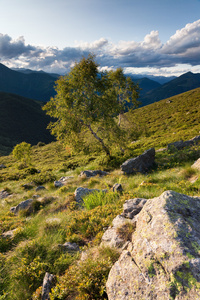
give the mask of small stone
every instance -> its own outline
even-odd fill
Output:
[[[123,191],[122,185],[117,183],[115,184],[114,184],[112,188],[113,190],[113,192],[119,192],[119,193]]]
[[[39,186],[36,188],[36,192],[41,190],[45,190],[46,188],[43,186]]]
[[[59,188],[65,185],[60,181],[54,181],[54,187]]]

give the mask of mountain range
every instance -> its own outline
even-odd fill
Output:
[[[13,70],[0,63],[0,154],[8,154],[16,144],[25,141],[32,144],[37,144],[39,141],[47,143],[54,139],[46,128],[51,119],[42,111],[41,107],[43,103],[48,101],[51,97],[55,95],[55,81],[59,78],[59,74],[46,73],[42,71],[34,71],[26,69],[17,69]],[[200,87],[200,74],[194,74],[189,72],[166,82],[166,78],[159,78],[158,82],[147,77],[139,78],[138,76],[131,75],[132,80],[136,83],[138,83],[141,89],[140,96],[141,106],[145,106],[154,102],[177,95],[184,92]],[[161,85],[161,81],[166,83],[162,84]]]

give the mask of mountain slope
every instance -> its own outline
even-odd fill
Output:
[[[200,74],[193,74],[192,72],[188,72],[170,81],[158,88],[148,92],[148,93],[140,98],[141,102],[142,102],[142,106],[144,106],[157,101],[168,98],[193,89],[200,87]]]
[[[56,79],[55,75],[51,75],[47,73],[43,72],[31,72],[25,73],[12,70],[8,68],[2,64],[0,64],[0,91],[9,93],[13,93],[21,96],[37,100],[45,102],[49,100],[51,96],[55,96],[54,84],[55,86],[55,81],[58,77],[58,75]]]
[[[51,142],[53,139],[49,132],[46,128],[49,122],[50,122],[50,118],[43,112],[41,108],[41,104],[31,99],[28,99],[17,95],[0,92],[0,152],[5,154],[9,152],[15,144],[25,141],[32,144],[36,144],[40,141],[47,143]]]

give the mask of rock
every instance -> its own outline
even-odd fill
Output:
[[[8,197],[9,195],[10,197],[10,193],[5,190],[1,190],[3,191],[0,191],[0,199],[3,199]]]
[[[123,213],[121,215],[127,218],[132,219],[141,211],[143,207],[147,200],[142,198],[134,198],[136,199],[132,199],[126,200],[123,206]]]
[[[100,170],[93,170],[95,171],[91,170],[85,170],[84,172],[83,170],[79,176],[82,177],[86,177],[88,178],[93,177],[99,175],[99,176],[103,176],[108,175],[108,172],[107,172]]]
[[[75,243],[67,242],[63,244],[59,244],[58,246],[64,251],[69,252],[76,252],[80,251],[80,249],[78,245]]]
[[[136,222],[136,219],[134,218],[142,209],[147,200],[142,198],[138,198],[134,199],[130,199],[126,201],[125,202],[123,206],[123,210],[122,214],[117,216],[113,221],[112,224],[114,226],[111,226],[107,229],[103,235],[102,239],[101,246],[106,246],[120,248],[122,249],[127,241],[126,238],[121,235],[119,231],[119,228],[125,227],[128,223],[133,225],[133,229]]]
[[[33,183],[26,183],[28,184],[23,184],[22,187],[27,190],[31,189],[35,187],[35,184]]]
[[[35,200],[31,199],[28,199],[24,201],[23,201],[20,203],[15,207],[11,207],[10,211],[15,214],[16,214],[21,210],[30,209],[33,201]]]
[[[144,174],[150,170],[153,166],[155,162],[155,149],[153,148],[146,150],[144,153],[137,157],[129,159],[122,164],[121,166],[121,170],[122,170],[124,174],[133,174],[139,172]]]
[[[7,167],[3,164],[0,164],[0,169],[6,168]]]
[[[68,181],[70,181],[68,180],[75,178],[72,176],[65,176],[67,177],[62,177],[58,180],[63,183],[64,183]]]
[[[10,230],[6,232],[2,233],[2,237],[4,238],[8,238],[12,239],[17,231],[18,231],[17,227],[16,229]]]
[[[116,184],[118,183],[114,184],[112,188],[113,192],[122,192],[123,190],[122,185],[120,184]]]
[[[136,216],[137,219],[136,228],[132,235],[132,240],[127,247],[122,253],[119,259],[113,266],[109,274],[106,285],[108,300],[125,300],[134,299],[138,300],[145,299],[160,299],[164,300],[173,299],[179,300],[194,299],[200,299],[200,198],[196,197],[191,197],[171,191],[166,191],[159,197],[153,199],[149,199],[144,205],[142,210]],[[129,204],[127,208],[129,211]]]
[[[71,176],[67,176],[65,177],[61,177],[58,181],[54,181],[54,185],[56,188],[60,188],[60,187],[64,186],[65,183],[71,179],[75,177]]]
[[[200,135],[198,135],[191,139],[186,141],[182,141],[182,140],[171,143],[167,145],[167,150],[173,150],[174,148],[178,150],[183,149],[183,148],[191,146],[197,144],[200,140]]]
[[[43,280],[42,293],[42,300],[50,300],[50,298],[49,294],[50,294],[54,279],[55,279],[55,276],[52,274],[50,274],[46,272],[45,276]]]
[[[191,167],[195,169],[200,170],[200,157],[199,159],[195,161],[193,165]]]
[[[125,242],[127,241],[120,233],[119,228],[123,228],[122,227],[127,225],[128,223],[134,225],[134,223],[132,220],[124,218],[122,215],[119,215],[113,220],[112,225],[113,225],[112,227],[110,226],[105,232],[102,237],[101,247],[115,247],[119,249],[123,247]]]
[[[54,181],[54,187],[59,188],[63,186],[65,186],[63,185],[65,184],[60,181]]]
[[[39,186],[36,188],[36,192],[47,189],[43,186]]]
[[[83,197],[87,195],[95,192],[99,192],[104,191],[102,192],[107,192],[107,190],[91,189],[80,187],[78,187],[75,191],[74,195],[75,197],[76,202],[81,203],[83,201]]]

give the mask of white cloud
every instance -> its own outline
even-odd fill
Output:
[[[41,69],[52,72],[66,73],[74,63],[91,52],[96,54],[96,58],[102,70],[119,67],[126,68],[132,68],[132,70],[141,70],[146,69],[153,73],[159,71],[167,74],[176,70],[182,65],[193,66],[199,69],[200,61],[200,20],[190,23],[183,28],[175,32],[165,44],[161,43],[158,31],[152,31],[145,36],[143,40],[139,42],[133,41],[121,41],[115,44],[103,37],[91,43],[85,42],[78,42],[75,47],[67,47],[63,49],[59,49],[56,47],[46,47],[26,45],[24,37],[20,37],[15,40],[7,35],[0,34],[0,52],[1,62],[9,66],[15,67],[19,65],[34,69]]]

